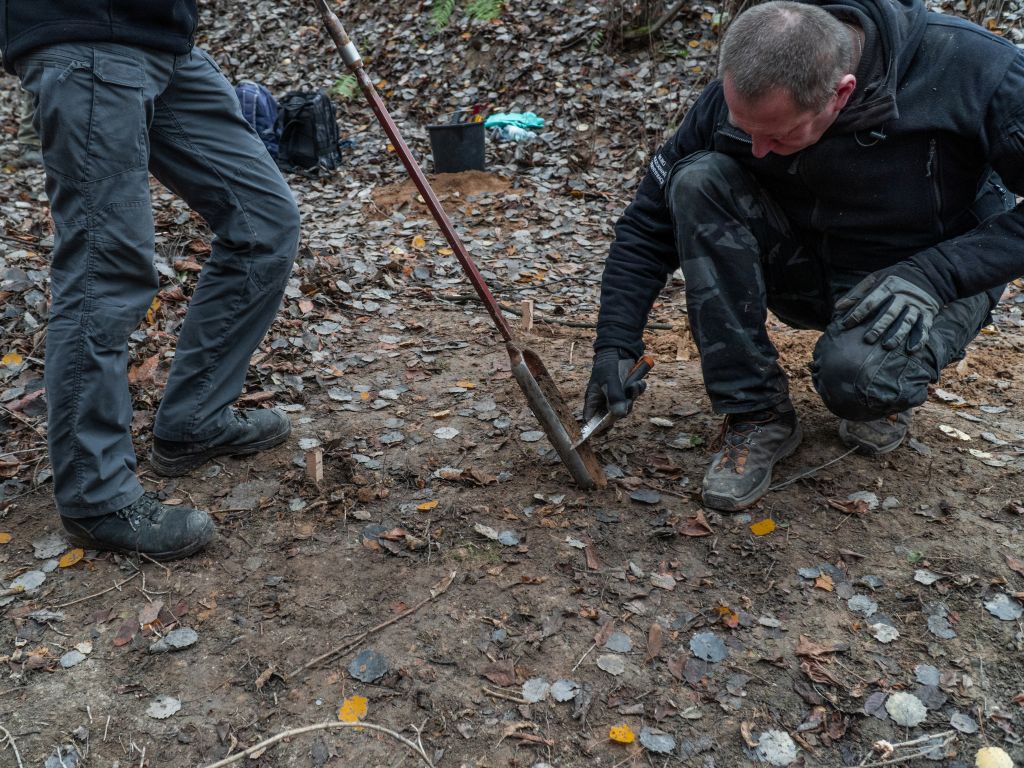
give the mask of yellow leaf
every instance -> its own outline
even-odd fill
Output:
[[[456,382],[456,386],[458,386],[467,389],[475,389],[475,383],[467,380],[460,380]]]
[[[437,249],[437,254],[444,256],[448,256],[453,255],[454,251],[450,248],[445,247]]]
[[[757,536],[764,536],[773,532],[776,528],[775,522],[769,518],[757,522],[750,525],[750,528],[753,534]]]
[[[338,721],[353,723],[357,722],[366,716],[368,708],[366,698],[358,695],[356,695],[346,699],[338,709]]]
[[[411,246],[417,250],[421,250],[425,247],[426,243],[425,239],[420,235],[416,235],[412,240]]]
[[[12,534],[5,532],[0,532],[0,544],[5,544],[9,543],[12,539]]]
[[[815,579],[815,587],[830,592],[834,591],[834,584],[832,578],[826,574],[822,574]]]
[[[65,553],[59,560],[59,566],[62,568],[67,568],[73,566],[84,559],[84,550],[80,548],[74,548]]]
[[[15,352],[11,352],[3,356],[1,363],[6,366],[15,366],[19,365],[24,361],[21,355]]]
[[[370,393],[367,391],[365,391],[360,393],[360,399],[364,401],[365,401],[370,399]]]
[[[422,511],[428,511],[433,509],[437,507],[440,501],[437,500],[433,500],[426,502],[422,503],[417,506],[417,510]]]
[[[433,412],[429,415],[435,419],[441,419],[449,416],[451,412],[450,409],[444,409],[444,410]]]
[[[623,744],[629,744],[635,742],[635,735],[631,728],[626,724],[611,727],[609,731],[609,738],[613,741]]]
[[[159,297],[154,297],[151,306],[146,315],[146,320],[147,324],[152,325],[155,323],[156,317],[156,313],[159,309],[161,305]]]

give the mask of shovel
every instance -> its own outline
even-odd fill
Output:
[[[324,0],[313,0],[345,64],[355,76],[362,91],[411,178],[427,205],[505,343],[511,362],[511,372],[523,391],[529,406],[540,423],[548,439],[580,488],[588,490],[607,485],[605,475],[593,452],[586,443],[573,446],[580,438],[576,423],[557,386],[538,355],[517,341],[498,304],[471,258],[423,173],[366,73],[360,55],[339,20]]]

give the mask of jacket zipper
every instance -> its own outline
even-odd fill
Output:
[[[935,138],[930,138],[926,167],[926,178],[930,178],[935,209],[935,220],[939,236],[944,236],[944,228],[942,216],[943,206],[939,160],[937,149],[937,142]]]

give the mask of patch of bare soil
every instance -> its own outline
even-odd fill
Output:
[[[443,173],[428,176],[431,187],[440,200],[456,205],[469,198],[483,194],[502,194],[508,192],[513,186],[510,180],[497,174],[480,171],[471,170],[458,173]],[[428,209],[424,200],[411,180],[380,186],[373,191],[371,198],[376,214],[383,218],[391,216],[395,211],[403,211],[413,210],[419,213],[428,213]]]
[[[215,512],[221,539],[205,553],[169,567],[92,553],[74,566],[51,569],[43,587],[7,606],[2,627],[8,685],[0,692],[0,722],[15,738],[26,765],[40,765],[59,743],[73,745],[87,765],[205,765],[288,728],[335,719],[339,705],[356,694],[368,699],[366,719],[421,738],[436,765],[494,766],[647,764],[644,747],[610,742],[609,727],[625,723],[638,735],[673,739],[671,765],[739,766],[755,761],[742,735],[776,729],[791,734],[804,766],[857,765],[874,743],[954,730],[941,765],[970,765],[980,744],[1002,744],[1019,756],[1022,626],[992,616],[984,602],[1024,586],[1009,557],[1023,550],[1020,452],[1001,449],[1007,466],[990,466],[970,452],[987,430],[1020,447],[1024,428],[1018,409],[990,416],[978,408],[984,402],[1021,402],[1021,361],[987,338],[970,354],[967,378],[951,373],[945,390],[981,393],[959,407],[933,400],[914,414],[914,444],[880,459],[844,454],[831,417],[805,386],[795,388],[807,435],[802,448],[779,468],[778,481],[819,469],[770,495],[747,515],[725,517],[701,508],[697,491],[718,419],[708,412],[696,362],[659,353],[650,388],[633,414],[598,445],[614,477],[607,491],[582,494],[533,434],[536,426],[508,372],[504,350],[485,331],[466,337],[467,311],[423,315],[415,344],[432,349],[443,338],[467,340],[459,351],[440,351],[424,372],[409,352],[382,356],[344,384],[364,403],[391,403],[377,410],[317,391],[293,412],[296,440],[263,456],[221,462],[170,483],[146,474],[148,487]],[[416,764],[409,748],[381,732],[324,731],[281,742],[243,764],[265,766]],[[34,558],[32,542],[58,530],[45,488],[6,506],[3,526],[14,538],[0,550],[5,579],[48,565]],[[588,373],[584,332],[556,328],[530,338],[569,397],[578,397]],[[923,724],[907,730],[887,719],[880,699],[910,691],[928,706]],[[318,436],[324,448],[325,479],[314,484],[300,466],[302,437]],[[572,700],[525,702],[524,682],[571,680]],[[786,366],[798,371],[814,335],[778,330]],[[155,640],[181,626],[196,630],[196,644],[168,655],[149,652]],[[367,650],[379,667],[372,682],[359,682],[353,660]],[[181,709],[161,721],[150,708],[174,699]],[[980,730],[963,734],[948,725],[957,712]],[[88,649],[83,661],[64,669],[60,660],[76,647]],[[899,633],[888,645],[874,638],[883,623]],[[771,519],[775,531],[755,536],[750,524]],[[939,430],[952,425],[973,436],[965,443]],[[309,661],[339,647],[344,651],[304,670]],[[722,646],[711,656],[701,644],[711,638]],[[855,493],[874,495],[871,503],[848,500]],[[394,401],[387,389],[408,386]]]

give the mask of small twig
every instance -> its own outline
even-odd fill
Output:
[[[593,643],[584,653],[577,662],[574,666],[571,671],[575,672],[577,668],[581,665],[587,656],[597,647],[597,643]]]
[[[69,607],[89,600],[102,595],[119,588],[140,575],[141,571],[138,571],[126,579],[111,586],[103,590],[72,601],[53,606],[53,609],[57,609]]]
[[[835,458],[819,466],[806,470],[791,478],[770,487],[768,491],[775,491],[783,488],[816,473],[821,470],[845,458],[856,451],[858,448],[851,448],[846,452]]]
[[[927,756],[937,746],[946,747],[955,736],[956,732],[951,730],[932,735],[926,735],[907,741],[894,744],[890,743],[886,745],[885,753],[890,756],[900,749],[930,742],[936,742],[942,738],[941,746],[938,742],[931,744],[927,749],[907,755],[875,762],[867,763],[871,756],[867,755],[857,768],[879,768],[883,766],[894,765]],[[880,751],[877,747],[873,747],[873,751]]]
[[[12,596],[21,594],[25,592],[25,587],[21,585],[13,587],[0,591],[0,598]]]
[[[321,662],[327,659],[350,650],[360,643],[367,637],[414,613],[428,603],[445,593],[454,580],[457,572],[453,570],[447,578],[432,589],[429,596],[400,614],[369,629],[353,638],[304,664],[287,675],[284,679],[289,680]]]
[[[46,433],[34,424],[26,417],[16,412],[11,410],[5,406],[0,405],[0,410],[5,412],[25,426],[33,430],[39,437],[46,438]]]
[[[485,686],[481,687],[482,692],[492,697],[506,700],[522,704],[529,704],[530,702],[523,698],[519,697],[497,690],[491,689]]]
[[[6,743],[10,745],[17,761],[18,768],[24,768],[24,765],[21,759],[14,737],[7,729],[0,725],[0,732],[2,732],[5,738]]]
[[[263,750],[282,740],[309,732],[342,728],[364,728],[384,733],[396,739],[413,751],[429,768],[435,768],[426,754],[421,742],[417,744],[388,728],[368,722],[351,722],[329,721],[311,725],[287,730],[254,745],[241,752],[209,765],[204,768],[220,768],[231,764]],[[419,742],[420,729],[413,729],[417,731],[417,737]]]

